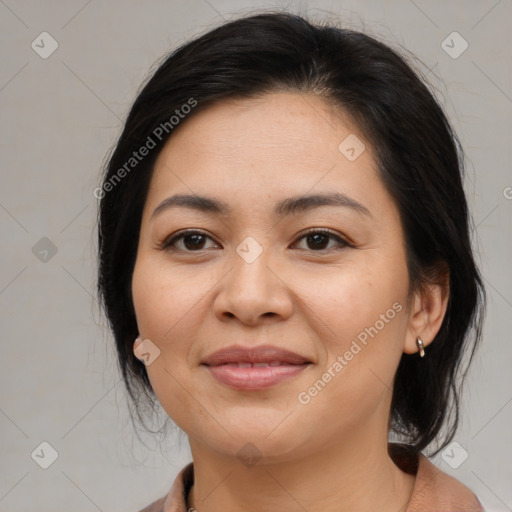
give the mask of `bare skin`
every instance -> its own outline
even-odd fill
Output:
[[[447,306],[447,289],[432,285],[410,296],[404,237],[396,205],[378,176],[371,146],[350,119],[314,95],[275,93],[256,100],[225,101],[192,116],[180,125],[159,156],[145,206],[132,285],[133,299],[141,338],[151,340],[161,353],[147,369],[152,386],[165,411],[189,437],[196,479],[187,504],[200,512],[241,511],[366,511],[395,512],[406,509],[416,479],[397,468],[387,453],[388,425],[393,379],[402,354],[416,352],[418,335],[427,347],[440,328]],[[201,361],[212,352],[233,345],[250,347],[269,344],[297,352],[313,362],[301,373],[272,387],[258,391],[236,390],[215,380]],[[367,208],[369,215],[345,206],[323,206],[278,217],[273,212],[275,204],[288,197],[341,192]],[[171,207],[152,217],[155,207],[174,193],[206,196],[226,202],[232,211],[223,215],[181,207]],[[349,134],[356,134],[367,148],[352,162],[337,148]],[[250,264],[235,251],[248,236],[254,239],[264,251]],[[182,237],[165,249],[159,244],[185,228],[204,234],[198,249],[190,238]],[[376,331],[353,357],[344,357],[358,335],[372,325]],[[331,229],[320,249],[301,230]],[[250,467],[237,454],[248,443],[261,458]],[[331,380],[315,394],[307,392],[331,367]],[[346,361],[341,372],[332,371],[339,355]]]

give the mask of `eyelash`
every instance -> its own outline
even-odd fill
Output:
[[[313,228],[308,230],[300,232],[297,239],[294,244],[311,234],[322,234],[327,235],[339,242],[343,246],[336,248],[312,250],[308,250],[315,253],[329,252],[333,250],[342,250],[348,247],[353,248],[354,246],[336,233],[326,228]],[[189,235],[197,234],[202,235],[213,240],[208,234],[200,230],[190,229],[177,234],[164,240],[163,242],[159,244],[159,248],[163,250],[175,250],[190,253],[200,253],[206,249],[200,249],[196,251],[184,249],[178,249],[172,246],[175,242]]]

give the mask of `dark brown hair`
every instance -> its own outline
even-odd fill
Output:
[[[172,133],[170,118],[193,100],[195,106],[182,123],[209,105],[231,98],[249,98],[276,91],[313,92],[351,115],[375,151],[380,177],[397,204],[406,239],[408,272],[412,291],[433,282],[449,270],[449,301],[444,321],[425,358],[403,354],[395,377],[389,428],[405,437],[416,450],[424,449],[446,429],[437,452],[451,441],[458,423],[459,375],[464,376],[468,368],[461,363],[464,354],[472,356],[481,336],[486,293],[472,254],[468,208],[463,186],[463,152],[457,137],[433,94],[397,51],[364,33],[333,26],[312,24],[302,17],[285,13],[269,13],[243,17],[226,23],[178,48],[165,58],[139,93],[130,111],[121,135],[106,167],[101,190],[98,222],[99,254],[98,292],[115,338],[120,369],[129,394],[139,412],[137,390],[144,390],[147,397],[154,398],[144,364],[133,355],[133,342],[138,333],[131,293],[131,285],[143,209],[157,156]],[[148,154],[129,170],[125,163],[150,137],[155,146]]]

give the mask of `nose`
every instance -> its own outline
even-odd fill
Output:
[[[271,320],[284,320],[292,314],[293,308],[292,294],[286,282],[287,280],[276,261],[272,257],[271,251],[266,249],[254,259],[246,258],[243,251],[233,253],[232,268],[219,283],[221,287],[215,299],[214,306],[215,314],[222,322],[235,318],[244,324],[253,325]]]

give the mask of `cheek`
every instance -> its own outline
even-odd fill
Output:
[[[340,269],[320,281],[313,276],[310,282],[304,281],[300,288],[309,291],[307,295],[308,317],[313,323],[312,329],[321,335],[323,352],[318,385],[311,383],[318,391],[318,402],[327,405],[330,401],[347,407],[347,412],[355,407],[360,409],[364,403],[371,407],[385,396],[391,386],[402,353],[407,321],[405,313],[407,286],[407,274],[404,266],[397,263],[394,268],[384,262],[377,266],[375,262],[368,266],[360,265]],[[311,390],[314,395],[317,391]]]
[[[141,335],[152,340],[163,348],[171,342],[176,329],[185,318],[194,318],[201,304],[201,299],[212,285],[208,276],[189,269],[184,270],[177,267],[170,267],[159,259],[141,256],[136,262],[132,282],[132,292],[138,327]]]
[[[314,315],[308,314],[309,318],[316,318],[322,321],[327,335],[326,348],[331,352],[343,353],[352,340],[358,338],[363,344],[366,338],[395,339],[397,332],[401,332],[404,326],[404,315],[398,314],[404,310],[408,283],[405,265],[397,263],[394,269],[383,261],[379,264],[375,262],[365,265],[359,261],[323,274],[321,279],[314,275],[305,276],[300,285],[304,295],[304,300]]]
[[[186,271],[164,265],[155,258],[146,257],[142,254],[138,257],[134,270],[132,281],[132,293],[138,328],[142,338],[151,340],[161,352],[146,369],[153,390],[159,402],[170,417],[182,428],[187,424],[187,418],[193,413],[198,419],[205,412],[199,408],[196,410],[191,396],[198,396],[199,390],[195,388],[195,381],[190,378],[189,357],[193,350],[197,332],[200,327],[199,311],[203,304],[201,300],[214,285],[215,279],[210,280],[210,276],[188,269]]]

